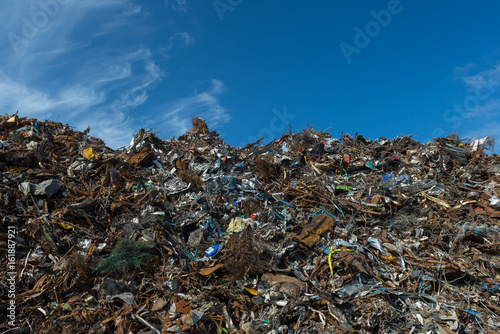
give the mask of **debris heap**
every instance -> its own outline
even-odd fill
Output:
[[[311,127],[298,133],[287,133],[265,146],[258,141],[241,148],[228,146],[201,118],[194,118],[192,131],[166,142],[150,131],[139,130],[127,150],[111,150],[101,140],[60,123],[8,116],[0,117],[0,204],[3,283],[0,288],[2,309],[0,332],[25,333],[297,333],[498,333],[500,329],[500,157],[483,153],[495,142],[489,138],[469,142],[452,135],[422,145],[408,136],[373,140],[343,134],[339,140]]]

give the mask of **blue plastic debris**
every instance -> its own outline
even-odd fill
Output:
[[[221,248],[221,246],[219,245],[216,245],[209,247],[205,252],[206,255],[210,257],[211,257],[217,254]]]

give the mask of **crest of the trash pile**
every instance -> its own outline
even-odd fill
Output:
[[[339,138],[310,127],[294,134],[291,130],[263,145],[263,138],[239,148],[229,146],[203,119],[193,116],[191,129],[177,138],[162,140],[154,129],[139,129],[126,149],[112,150],[101,140],[61,123],[31,119],[15,114],[0,117],[0,241],[6,255],[0,269],[5,273],[4,298],[6,322],[0,323],[0,332],[177,333],[495,333],[500,331],[498,299],[500,279],[500,157],[487,153],[494,145],[493,137],[460,139],[456,134],[421,144],[410,136],[372,139],[341,133]]]

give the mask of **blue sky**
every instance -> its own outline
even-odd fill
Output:
[[[91,135],[101,137],[112,148],[129,143],[134,133],[141,128],[154,129],[165,140],[189,131],[191,116],[202,116],[230,145],[241,145],[255,140],[265,133],[267,142],[287,131],[290,124],[293,131],[299,131],[311,124],[317,130],[328,130],[335,137],[340,137],[340,132],[361,134],[371,139],[411,134],[421,142],[458,131],[461,137],[500,137],[500,25],[500,2],[397,0],[384,1],[212,0],[149,0],[1,0],[0,12],[0,112],[11,114],[19,109],[19,115],[60,121],[82,130],[91,125]]]

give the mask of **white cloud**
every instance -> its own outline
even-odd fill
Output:
[[[181,32],[176,34],[170,39],[173,40],[177,39],[180,40],[183,44],[185,46],[189,46],[193,44],[194,43],[194,39],[189,33],[185,32]]]
[[[101,109],[96,111],[90,111],[88,115],[83,119],[74,121],[73,123],[77,128],[84,129],[88,126],[90,126],[91,130],[90,134],[104,140],[107,145],[113,148],[128,144],[136,131],[138,130],[137,125],[134,119],[123,112],[119,111],[113,111]]]
[[[7,38],[0,39],[0,113],[15,113],[18,109],[21,116],[56,119],[61,122],[70,124],[81,130],[91,126],[90,135],[102,138],[110,148],[128,144],[134,133],[141,128],[155,127],[170,134],[180,135],[191,127],[191,115],[205,118],[211,128],[216,128],[229,121],[229,113],[221,104],[219,99],[225,88],[221,81],[213,80],[207,88],[169,102],[163,102],[147,111],[140,109],[146,107],[158,86],[164,91],[169,85],[163,81],[167,74],[155,59],[164,52],[179,48],[195,45],[195,39],[189,32],[173,29],[171,36],[164,36],[165,45],[151,42],[151,35],[159,29],[158,21],[150,20],[151,16],[138,0],[67,0],[61,4],[56,0],[42,3],[58,4],[51,7],[41,7],[38,0],[26,0],[20,1],[6,0],[0,2],[0,36],[6,36],[10,33],[20,37],[20,41],[13,43]],[[186,12],[188,4],[186,0],[170,0],[167,5],[177,11]],[[24,25],[34,24],[37,16],[45,15],[48,19],[31,32]]]
[[[178,109],[170,111],[163,116],[163,126],[168,128],[169,130],[173,132],[175,136],[179,136],[187,132],[191,127],[191,121],[189,117],[184,117],[186,116],[178,113],[182,111],[181,109]]]
[[[206,120],[210,129],[215,129],[230,121],[230,116],[228,110],[221,105],[219,99],[221,94],[226,91],[224,84],[219,80],[212,79],[209,90],[198,92],[196,91],[188,97],[181,98],[172,102],[167,105],[162,107],[163,113],[161,126],[172,132],[177,136],[182,134],[191,128],[191,117],[200,117]]]
[[[454,71],[453,72],[453,78],[456,79],[461,79],[465,76],[469,74],[473,69],[477,67],[477,64],[471,63],[467,63],[466,65],[461,67],[459,66],[455,67]]]
[[[463,76],[462,79],[468,88],[472,91],[479,89],[495,90],[496,87],[500,86],[500,64],[490,69],[482,71],[475,75],[467,76]]]
[[[165,0],[165,6],[174,9],[175,11],[186,12],[187,12],[187,1],[185,0],[175,0],[173,1]]]
[[[185,47],[193,45],[195,41],[193,36],[186,32],[178,32],[169,38],[169,44],[166,46],[162,48],[162,53],[164,57],[171,57],[166,53],[173,49],[177,44],[181,44],[178,46],[183,47]]]
[[[105,11],[116,11],[123,12],[129,10],[130,0],[109,0],[105,1],[95,0],[58,2],[27,0],[18,2],[10,1],[2,1],[0,18],[2,22],[0,29],[0,35],[11,37],[3,41],[10,47],[2,48],[6,53],[14,51],[16,56],[25,56],[30,54],[51,51],[54,47],[59,48],[72,39],[68,38],[80,27],[82,22],[92,14],[101,13]],[[40,5],[50,3],[50,6]]]
[[[0,41],[0,113],[13,113],[19,110],[20,114],[30,117],[57,118],[62,122],[71,124],[82,130],[91,124],[91,135],[100,137],[113,147],[128,143],[136,127],[140,127],[133,115],[133,109],[143,105],[148,99],[148,90],[165,77],[164,71],[154,62],[151,50],[140,45],[144,38],[154,27],[147,24],[145,10],[133,0],[95,0],[58,2],[43,1],[52,5],[48,7],[40,6],[38,0],[2,1],[0,5],[0,36],[6,36],[10,33],[19,36],[22,42],[13,45],[6,37]],[[28,26],[35,24],[37,16],[48,19],[28,35]],[[112,110],[111,105],[117,101],[127,108]],[[118,39],[125,39],[127,43],[114,41]],[[135,37],[135,42],[130,41]]]
[[[474,75],[465,75],[461,77],[461,79],[469,92],[468,96],[464,98],[463,105],[467,111],[462,115],[466,119],[490,119],[497,116],[500,112],[500,65],[481,71]],[[458,68],[454,71],[457,73],[461,72],[462,73],[469,72],[474,66],[469,64],[462,68]]]
[[[478,118],[484,118],[482,119],[489,118],[498,117],[500,114],[500,100],[496,99],[493,99],[482,105],[480,105],[475,108],[469,112],[465,113],[464,116],[465,119]]]
[[[467,137],[482,138],[487,136],[500,138],[500,125],[497,121],[500,115],[500,65],[495,66],[472,75],[470,73],[476,66],[472,64],[467,64],[464,68],[457,67],[455,71],[455,75],[461,75],[461,79],[469,93],[464,99],[462,105],[464,111],[462,115],[466,122],[464,122],[464,129],[459,131]]]
[[[45,115],[57,109],[86,108],[102,103],[104,100],[104,94],[97,94],[94,90],[79,86],[74,86],[63,89],[54,96],[40,90],[31,88],[19,82],[15,82],[0,72],[0,109],[8,113],[18,110],[24,114],[28,109],[32,115],[38,116],[42,114]]]
[[[138,15],[143,13],[143,8],[139,5],[130,5],[123,13],[122,15],[125,16],[131,16]]]
[[[103,103],[105,100],[105,95],[103,92],[97,93],[93,88],[75,85],[69,87],[62,90],[56,100],[58,105],[64,106],[70,108],[86,108]]]

